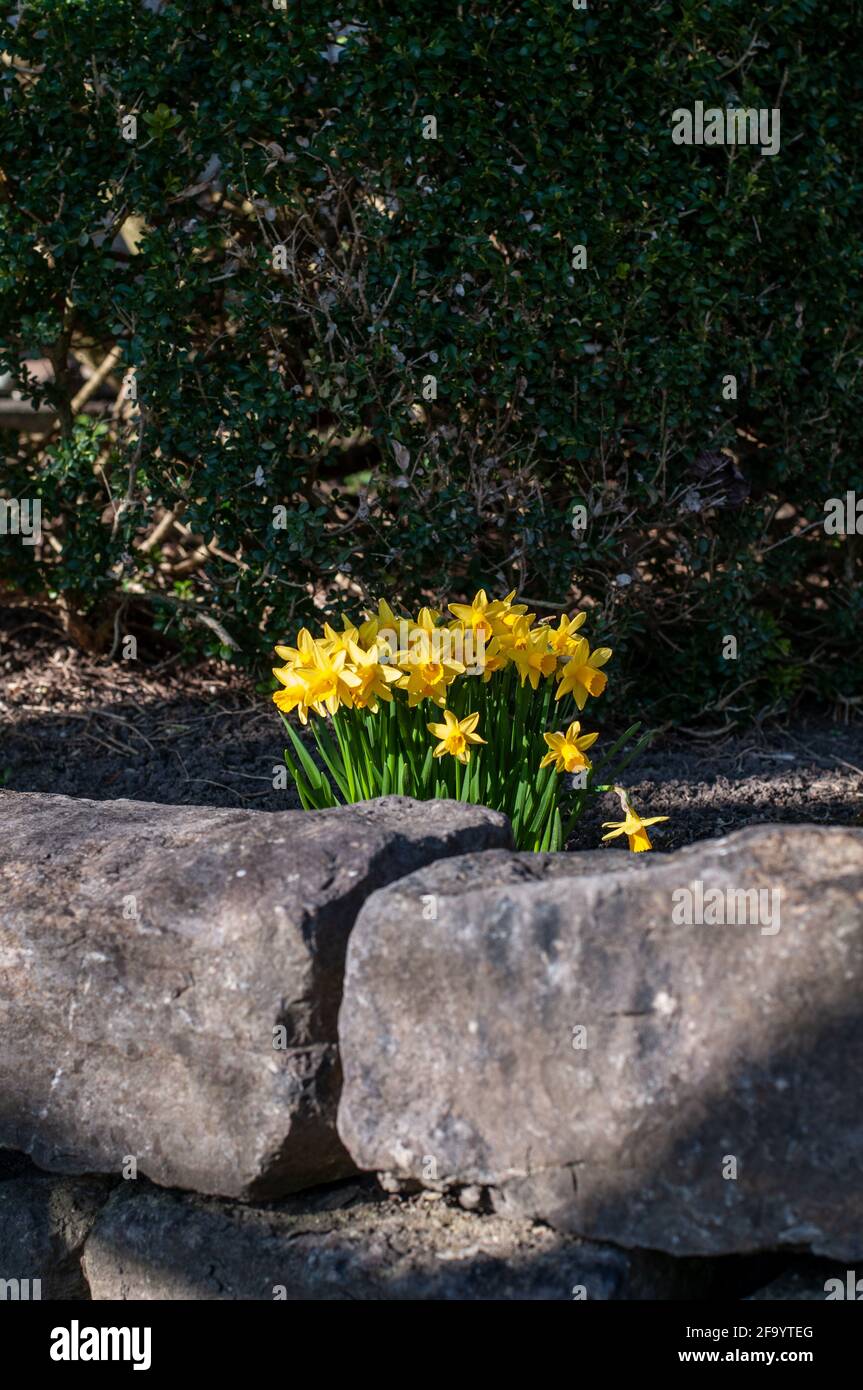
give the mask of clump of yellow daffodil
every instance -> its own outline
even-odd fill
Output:
[[[305,807],[318,808],[395,792],[423,799],[452,796],[501,809],[510,817],[519,848],[560,849],[594,786],[596,769],[586,755],[599,735],[584,732],[570,716],[605,691],[610,648],[592,648],[581,632],[587,612],[541,622],[513,592],[494,600],[481,588],[470,603],[449,603],[446,613],[425,606],[415,618],[398,614],[385,599],[356,623],[344,616],[341,632],[326,622],[319,637],[301,628],[294,646],[275,647],[282,664],[272,670],[280,687],[273,695],[294,746],[284,755]],[[295,711],[302,725],[310,722],[319,757],[316,762],[285,716]],[[585,771],[580,789],[568,787],[558,774]],[[548,730],[554,713],[561,718],[566,732]],[[428,722],[424,710],[442,711],[442,720]],[[635,725],[613,749],[610,758],[637,729]]]

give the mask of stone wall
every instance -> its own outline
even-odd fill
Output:
[[[863,1253],[859,1099],[863,1074],[863,830],[762,826],[672,854],[515,854],[504,818],[478,807],[394,798],[316,814],[236,812],[0,792],[0,1279],[3,1296],[60,1299],[620,1299],[764,1297],[816,1298]]]

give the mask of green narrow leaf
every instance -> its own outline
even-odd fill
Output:
[[[307,810],[322,809],[316,800],[299,770],[290,758],[287,750],[284,750],[284,760],[294,781],[303,809]]]
[[[614,780],[618,781],[624,770],[642,753],[652,740],[653,736],[653,730],[646,732],[638,741],[635,746],[614,768]]]
[[[298,759],[302,767],[306,779],[312,790],[318,790],[323,780],[323,776],[300,738],[290,724],[287,724],[287,731]]]
[[[433,782],[432,773],[434,765],[434,748],[430,746],[427,751],[420,774],[419,785],[417,792],[421,799],[429,799],[428,792]],[[437,790],[436,789],[433,796],[437,796]]]
[[[593,777],[597,776],[600,770],[609,765],[619,751],[637,731],[641,726],[640,721],[632,725],[616,741],[611,748],[598,760],[593,763]]]
[[[321,721],[313,727],[313,732],[320,754],[345,801],[350,801],[348,782],[345,775],[343,761],[340,753]]]

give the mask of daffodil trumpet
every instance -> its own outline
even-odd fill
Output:
[[[604,668],[613,654],[608,647],[592,648],[582,632],[587,612],[543,622],[511,593],[495,600],[481,589],[470,603],[451,603],[446,611],[424,607],[414,619],[397,614],[384,599],[355,623],[344,617],[340,631],[326,623],[319,637],[302,628],[294,644],[275,647],[281,664],[272,670],[279,685],[273,696],[291,740],[284,759],[305,809],[318,809],[394,793],[420,799],[449,798],[499,809],[510,818],[517,848],[537,851],[562,850],[589,797],[608,787],[597,779],[614,762],[617,773],[644,745],[646,735],[621,762],[622,751],[639,729],[635,724],[595,763],[592,751],[599,734],[583,726],[584,710],[602,696],[607,684]],[[626,833],[635,852],[651,847],[644,827],[662,818],[652,818],[631,831],[634,813],[605,839]],[[291,714],[311,733],[312,743],[293,725]]]

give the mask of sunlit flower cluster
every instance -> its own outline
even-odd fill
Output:
[[[587,613],[542,620],[512,593],[493,600],[481,588],[470,603],[450,603],[446,612],[424,606],[414,618],[398,615],[384,599],[357,624],[343,617],[341,632],[326,622],[317,638],[302,628],[294,646],[275,647],[282,664],[273,670],[280,687],[272,697],[284,716],[294,712],[305,726],[313,713],[323,722],[311,726],[328,774],[319,771],[292,735],[298,764],[286,756],[307,806],[334,804],[333,782],[347,799],[399,789],[416,796],[454,796],[498,806],[513,818],[517,841],[539,848],[559,846],[564,832],[563,804],[577,817],[581,804],[557,774],[584,774],[578,785],[584,789],[593,770],[588,752],[599,735],[586,732],[571,717],[606,690],[605,666],[613,654],[608,647],[592,648],[582,632]],[[545,731],[557,708],[565,729]]]
[[[449,689],[457,679],[478,676],[486,683],[511,664],[522,687],[527,681],[535,691],[542,680],[557,680],[556,700],[571,692],[580,711],[590,696],[599,696],[608,682],[602,668],[612,655],[610,648],[591,649],[579,632],[587,615],[583,612],[570,619],[562,615],[557,625],[537,619],[524,603],[514,603],[515,591],[500,600],[490,600],[481,589],[470,604],[449,604],[450,617],[426,607],[413,619],[400,619],[383,599],[375,613],[356,626],[345,617],[341,633],[325,623],[322,635],[315,639],[307,629],[300,630],[296,647],[277,646],[275,650],[285,664],[273,670],[282,688],[274,694],[274,701],[285,714],[295,710],[303,724],[311,711],[320,716],[333,715],[342,706],[377,713],[381,701],[392,701],[396,692],[403,692],[410,709],[427,700],[446,710]],[[456,755],[464,762],[470,757],[469,744]],[[466,647],[471,651],[471,666],[464,661]]]

